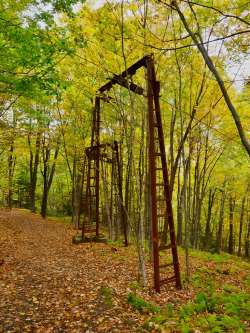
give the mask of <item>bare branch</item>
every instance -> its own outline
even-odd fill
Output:
[[[232,18],[238,20],[247,25],[250,26],[250,22],[249,22],[242,18],[236,15],[230,14],[225,13],[219,9],[215,7],[199,3],[192,1],[186,0],[182,0],[183,2],[187,2],[189,4],[205,8],[210,9],[217,12],[223,16],[228,18]]]

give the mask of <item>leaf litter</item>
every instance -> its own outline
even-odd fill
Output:
[[[134,332],[143,332],[142,324],[148,319],[149,314],[135,311],[127,304],[127,296],[133,289],[137,279],[137,258],[135,250],[132,246],[128,248],[120,247],[114,249],[110,244],[88,243],[77,245],[72,244],[72,237],[76,232],[71,225],[49,219],[45,220],[38,215],[30,213],[24,210],[14,209],[10,210],[0,209],[0,216],[0,332],[16,332],[59,333],[68,332],[76,333],[84,332],[88,333],[103,332],[119,333]],[[151,264],[147,264],[147,271],[150,284],[144,288],[138,288],[136,292],[147,301],[163,306],[167,303],[171,303],[175,305],[182,304],[193,298],[196,291],[192,288],[176,291],[173,286],[165,286],[160,294],[156,294],[151,286],[152,276]],[[202,266],[200,259],[196,259],[197,264]],[[194,264],[192,271],[196,269]],[[212,264],[208,262],[208,267]]]

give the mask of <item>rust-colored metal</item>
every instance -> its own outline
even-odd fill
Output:
[[[96,231],[96,237],[100,236],[99,235],[99,197],[100,169],[99,171],[100,163],[100,146],[99,148],[100,142],[100,98],[96,96],[96,106],[95,104],[96,112],[96,132],[95,143],[97,147],[97,156],[95,160],[95,177],[96,175],[95,184],[96,206],[95,211]]]
[[[119,161],[118,144],[117,142],[114,143],[96,144],[85,149],[85,156],[88,162],[88,170],[86,180],[86,189],[84,211],[85,219],[82,226],[82,237],[86,236],[87,233],[95,233],[96,237],[99,237],[99,224],[100,218],[99,214],[100,178],[100,161],[102,161],[102,166],[105,163],[112,164],[112,169],[116,169],[116,174],[119,175],[120,169],[119,167],[120,163]],[[120,181],[121,178],[117,176],[114,184],[117,188],[119,193],[122,193],[122,185]],[[93,135],[92,143],[99,143],[99,138]],[[101,130],[97,128],[97,123],[93,127],[97,133]],[[108,146],[112,152],[110,158],[107,150]],[[100,119],[96,113],[95,121],[98,121]],[[122,203],[123,202],[122,198],[118,200]],[[127,242],[127,235],[125,239]]]
[[[137,94],[142,95],[144,92],[143,88],[140,87],[136,85],[130,84],[129,85],[128,78],[128,77],[134,75],[139,68],[144,67],[149,56],[145,56],[134,64],[128,68],[119,75],[115,75],[110,81],[98,89],[101,94],[105,92],[110,90],[114,84],[119,84],[129,89]],[[126,78],[126,82],[127,83],[122,79]],[[125,85],[121,84],[125,83]]]
[[[149,138],[149,163],[151,182],[152,231],[153,247],[154,273],[155,290],[159,293],[161,285],[175,281],[176,288],[180,289],[181,285],[180,272],[175,233],[171,198],[170,193],[169,181],[163,131],[160,108],[159,98],[160,84],[156,79],[153,56],[146,59],[148,87],[148,102]],[[170,239],[170,244],[166,245],[165,244],[161,245],[161,239],[159,235],[160,220],[163,219],[163,222],[161,226],[164,235],[164,227],[167,223],[169,227]],[[165,257],[159,255],[159,252],[168,250],[171,249],[173,262],[169,263],[163,263],[159,262]],[[170,277],[166,277],[162,271],[162,269],[166,269],[172,265],[174,269],[174,276]],[[162,180],[158,181],[156,174],[156,169]],[[165,256],[167,257],[167,252],[165,252]]]
[[[100,88],[96,97],[93,118],[91,142],[91,146],[86,152],[88,159],[88,177],[86,185],[86,201],[90,201],[89,221],[91,221],[91,170],[94,160],[95,177],[95,210],[96,234],[98,237],[99,231],[99,193],[100,189],[99,184],[100,181],[99,176],[100,158],[104,158],[99,150],[106,144],[100,144],[100,100],[109,103],[113,98],[104,94],[111,89],[113,85],[117,84],[139,95],[143,95],[147,98],[148,108],[149,149],[148,159],[151,187],[151,212],[152,234],[153,254],[154,276],[154,288],[158,293],[163,284],[175,282],[177,288],[181,288],[180,272],[176,241],[173,215],[166,156],[161,116],[159,97],[160,85],[156,78],[153,55],[147,55],[128,68],[119,75],[114,75],[112,79]],[[120,167],[120,159],[117,141],[115,141],[112,146],[115,152],[117,168],[119,198],[121,206],[121,216],[124,234],[124,242],[127,247],[128,244],[127,233],[126,212],[123,203],[122,178]],[[130,81],[132,76],[142,67],[146,68],[147,90],[146,93],[143,88]],[[161,263],[162,257],[159,252],[171,250],[171,255],[173,262]],[[170,234],[170,244],[165,244],[161,242],[164,237],[164,232]],[[173,267],[174,272],[174,276],[169,276],[167,269]],[[161,270],[165,268],[165,276]],[[168,225],[168,228],[161,228]],[[165,259],[168,257],[166,252]]]
[[[148,115],[149,137],[149,171],[150,175],[151,205],[151,213],[152,235],[153,261],[154,269],[154,287],[157,292],[160,292],[160,282],[159,259],[159,241],[157,219],[157,204],[156,181],[156,176],[155,153],[154,130],[154,110],[153,77],[153,68],[151,59],[149,58],[147,61],[147,89],[148,111]]]
[[[86,233],[95,231],[96,238],[99,236],[99,186],[100,178],[99,174],[100,158],[100,145],[99,147],[100,139],[100,98],[97,96],[95,100],[93,115],[91,135],[91,147],[86,148],[85,153],[87,157],[88,163],[88,169],[87,174],[85,198],[87,212],[82,225],[82,238],[84,238]],[[93,212],[93,202],[95,206],[95,208]]]
[[[163,130],[161,116],[159,99],[160,87],[160,83],[156,80],[156,76],[154,66],[152,62],[152,72],[153,90],[155,110],[155,122],[158,133],[158,136],[162,169],[164,188],[164,192],[166,204],[167,222],[169,229],[173,262],[175,277],[176,288],[181,290],[181,283],[179,263],[178,256],[176,240],[174,222],[172,206],[170,190],[169,179],[166,156]],[[164,223],[164,228],[165,226],[166,223]],[[164,231],[166,231],[165,227]]]

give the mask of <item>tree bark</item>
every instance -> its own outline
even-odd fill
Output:
[[[226,184],[226,180],[225,178],[223,185],[223,189],[222,189],[220,205],[219,222],[218,231],[217,235],[216,244],[216,252],[219,253],[221,252],[222,246],[222,241],[224,216],[224,208],[226,196],[225,188]]]
[[[250,215],[248,218],[247,230],[246,232],[245,245],[245,255],[248,259],[250,256]]]
[[[234,223],[233,225],[234,220],[234,216],[235,202],[235,198],[232,197],[232,195],[230,195],[229,200],[229,233],[228,248],[228,252],[231,254],[235,253],[234,252]]]
[[[242,252],[242,237],[243,223],[244,215],[245,203],[246,197],[245,195],[242,199],[241,211],[239,225],[239,235],[238,252],[238,256],[241,256]]]
[[[13,188],[13,178],[15,166],[15,159],[16,161],[14,154],[14,140],[12,139],[9,150],[8,157],[8,206],[11,210],[12,206],[12,202]]]
[[[46,219],[47,213],[47,206],[49,191],[51,187],[55,171],[56,163],[59,151],[60,146],[59,141],[57,143],[54,154],[53,162],[51,168],[49,168],[49,162],[51,153],[51,149],[48,144],[46,146],[45,142],[45,138],[44,137],[43,144],[43,169],[42,173],[43,177],[43,191],[41,207],[41,216]]]
[[[205,233],[203,243],[203,247],[205,250],[209,250],[211,245],[212,234],[211,229],[211,223],[212,211],[214,204],[216,189],[210,189],[209,192],[208,202],[207,213],[206,222]]]
[[[41,131],[38,129],[36,137],[35,150],[35,158],[32,151],[31,144],[30,133],[28,136],[28,141],[30,152],[30,161],[29,165],[30,179],[30,188],[29,192],[30,198],[30,208],[31,212],[35,213],[36,208],[35,207],[36,188],[37,182],[37,176],[39,161],[40,150],[41,140]]]
[[[183,217],[184,199],[184,189],[182,185],[181,187],[180,180],[180,175],[181,169],[179,166],[178,171],[178,183],[177,202],[177,243],[178,245],[182,245],[182,235],[183,221]],[[184,178],[185,176],[185,171],[184,173]]]

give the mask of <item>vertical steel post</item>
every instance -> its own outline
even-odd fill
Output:
[[[87,210],[86,214],[88,218],[89,222],[91,222],[92,216],[92,206],[91,191],[90,187],[91,167],[91,153],[89,156],[86,148],[85,153],[87,157],[87,172],[86,191],[86,208]],[[97,97],[96,97],[93,111],[93,115],[91,133],[91,146],[92,148],[95,144],[96,138],[96,134],[97,114]],[[82,230],[82,238],[84,238],[85,234],[85,230],[86,216],[83,221]]]
[[[100,174],[99,170],[100,164],[100,97],[97,96],[96,99],[96,106],[95,104],[96,110],[96,134],[95,143],[97,147],[97,151],[95,163],[95,172],[96,176],[95,183],[96,205],[95,209],[96,227],[96,237],[99,237],[99,190]]]
[[[110,216],[109,227],[109,238],[113,240],[113,233],[114,227],[113,229],[114,221],[114,208],[113,210],[114,202],[114,196],[116,183],[115,180],[115,171],[116,159],[115,152],[113,148],[113,146],[111,146],[112,150],[112,154],[111,161],[112,159],[111,168],[111,174],[110,193],[110,203],[109,212]]]
[[[153,256],[154,274],[154,287],[157,292],[160,292],[159,262],[158,243],[158,231],[157,208],[156,183],[156,172],[155,157],[154,132],[154,116],[153,83],[153,60],[151,57],[147,59],[146,67],[147,69],[147,90],[148,112],[148,117],[149,139],[149,153],[148,155],[149,161],[150,182],[151,188],[151,213],[152,235]]]
[[[161,125],[158,128],[159,138],[160,138],[159,142],[161,153],[161,161],[163,168],[162,167],[163,174],[164,188],[166,203],[167,219],[169,227],[172,255],[173,259],[173,263],[176,281],[176,288],[181,289],[181,283],[179,263],[177,249],[174,224],[171,195],[170,192],[169,177],[168,172],[166,155],[165,150],[163,129]],[[160,87],[160,83],[156,79],[154,64],[152,66],[152,70],[153,88],[154,94],[155,114],[157,119],[157,123],[163,124],[162,123],[160,109],[159,97]]]
[[[165,283],[176,281],[176,288],[181,288],[180,272],[174,226],[172,206],[165,148],[159,98],[160,84],[156,79],[153,56],[146,56],[133,65],[119,76],[119,80],[112,79],[109,83],[100,88],[99,91],[102,92],[111,88],[113,84],[118,84],[132,90],[136,93],[143,94],[143,89],[139,87],[133,88],[132,84],[128,85],[123,83],[123,79],[129,75],[134,75],[137,69],[143,66],[146,68],[147,94],[147,103],[148,135],[149,139],[148,146],[148,162],[150,178],[150,201],[151,205],[150,210],[151,214],[152,236],[154,275],[154,287],[157,292],[160,292],[160,286]],[[100,176],[99,172],[100,162],[100,96],[96,96],[93,117],[91,141],[91,148],[94,148],[95,154],[88,159],[88,174],[87,183],[86,200],[92,204],[90,186],[90,169],[94,170],[94,178],[92,174],[91,179],[95,179],[95,196],[96,200],[95,207],[96,236],[99,237],[99,188]],[[124,238],[125,246],[128,246],[127,231],[126,212],[123,204],[122,175],[120,168],[120,161],[117,142],[114,142],[114,149],[116,153],[117,163],[118,188],[121,210],[121,216],[124,233]],[[162,186],[164,186],[164,197],[166,213],[166,218],[165,226],[169,226],[170,238],[171,244],[167,244],[159,246],[159,235],[158,224],[160,224],[160,218],[164,217],[161,212],[161,208],[157,204],[162,201]],[[173,263],[160,265],[160,260],[159,251],[169,250],[168,249],[172,250]],[[174,276],[160,279],[160,274],[164,274],[160,270],[170,265],[174,265]],[[162,170],[163,183],[157,183],[157,173]],[[92,208],[88,206],[90,215],[89,219],[91,220]],[[91,161],[95,163],[91,169]],[[138,88],[142,89],[138,93]],[[168,233],[168,228],[164,231]],[[84,224],[83,226],[83,235],[84,233]]]
[[[90,199],[89,200],[90,192],[90,172],[91,162],[87,154],[86,149],[85,152],[87,168],[87,173],[86,178],[87,176],[86,183],[85,199],[86,201],[86,214],[90,220],[90,209],[89,205]],[[82,239],[84,239],[85,233],[85,229],[86,217],[83,213],[82,233]]]

